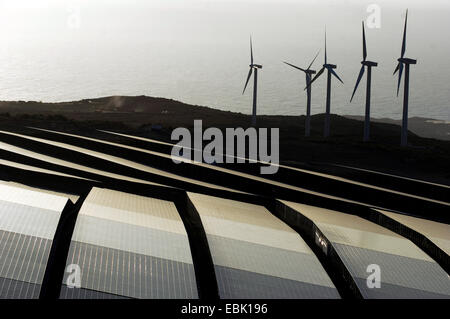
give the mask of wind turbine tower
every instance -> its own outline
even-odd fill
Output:
[[[394,72],[394,76],[398,71],[399,73],[397,91],[397,97],[399,93],[400,86],[403,70],[405,68],[404,93],[403,100],[403,116],[402,121],[401,142],[401,146],[407,146],[408,122],[408,115],[409,85],[410,65],[413,65],[417,63],[417,60],[412,59],[404,57],[406,49],[406,36],[407,26],[408,10],[406,10],[406,14],[404,26],[403,38],[400,58],[397,59],[398,63],[396,68]]]
[[[367,77],[366,96],[365,115],[364,130],[363,141],[367,142],[370,138],[370,114],[371,92],[371,77],[372,67],[375,67],[379,64],[376,62],[368,61],[366,60],[367,56],[366,38],[365,35],[364,20],[362,23],[363,53],[363,61],[361,61],[362,66],[356,82],[356,84],[351,97],[350,102],[351,103],[355,94],[359,84],[364,74],[366,66],[367,68]]]
[[[323,73],[326,68],[327,72],[327,85],[326,106],[326,110],[324,126],[324,137],[328,137],[330,134],[330,120],[331,98],[331,75],[335,76],[342,84],[343,82],[334,70],[337,66],[333,64],[329,64],[327,61],[327,47],[326,42],[327,44],[326,31],[325,33],[325,44],[324,63],[322,69],[317,73],[313,79],[305,89],[312,85],[313,82]]]
[[[319,51],[306,69],[304,69],[287,62],[283,62],[286,64],[305,73],[306,78],[307,92],[307,106],[305,124],[305,135],[306,137],[310,136],[310,126],[311,104],[311,86],[309,85],[311,81],[312,77],[313,74],[317,74],[315,70],[310,69],[312,65],[316,59],[319,53]]]
[[[258,69],[262,69],[262,65],[254,63],[253,54],[252,44],[252,40],[250,36],[250,58],[251,58],[249,67],[250,67],[246,82],[244,88],[242,95],[243,94],[245,93],[246,88],[254,70],[254,75],[253,96],[253,101],[252,116],[252,120],[251,124],[252,126],[256,126],[257,104],[257,87],[258,73]]]

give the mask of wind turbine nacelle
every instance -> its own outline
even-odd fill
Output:
[[[407,58],[400,58],[399,57],[398,62],[406,64],[416,64],[417,62],[418,61],[413,59]]]
[[[366,66],[373,67],[377,67],[378,63],[377,62],[367,61],[362,61],[361,64]]]
[[[323,65],[325,68],[329,68],[333,69],[337,68],[337,65],[331,64],[325,64]]]
[[[316,74],[318,72],[315,70],[308,69],[310,70],[305,70],[305,73],[312,75],[312,74]]]
[[[262,65],[256,64],[251,64],[250,67],[261,69],[262,69]]]

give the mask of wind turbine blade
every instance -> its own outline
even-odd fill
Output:
[[[308,67],[307,70],[309,70],[314,62],[318,56],[320,52],[320,50],[319,50],[314,58]]]
[[[327,48],[326,33],[326,28],[325,31],[325,48],[324,61],[325,63],[323,64],[327,64]]]
[[[393,74],[394,75],[397,73],[400,67],[400,64],[402,63],[399,62],[396,67]]]
[[[329,68],[329,70],[333,76],[334,75],[343,85],[344,83],[341,79],[332,68]]]
[[[403,69],[403,64],[401,63],[399,63],[399,73],[398,82],[397,93],[397,97],[399,94],[399,92],[401,81]]]
[[[313,82],[324,72],[325,68],[324,66],[315,76],[309,83],[305,88],[304,90],[305,90],[312,85]]]
[[[250,42],[251,56],[251,65],[253,65],[253,54],[252,43],[252,39],[250,36]]]
[[[406,14],[404,28],[403,38],[402,45],[401,57],[403,58],[405,53],[406,47],[406,38],[407,26],[408,10],[406,10]]]
[[[247,79],[245,84],[244,89],[242,94],[244,94],[249,81],[251,77],[253,68],[250,68]]]
[[[364,22],[363,20],[362,25],[363,42],[363,61],[366,61],[367,55],[366,40],[365,33]]]
[[[357,90],[359,84],[364,74],[365,70],[365,66],[363,65],[361,68],[360,72],[358,76],[357,81],[355,86],[351,97],[350,102],[351,103],[354,96]]]
[[[282,62],[292,67],[302,71],[305,72],[307,71],[299,67],[294,65],[287,62]]]

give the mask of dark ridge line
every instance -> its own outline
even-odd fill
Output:
[[[67,167],[49,163],[25,156],[6,151],[0,150],[0,158],[2,158],[29,165],[46,169],[53,170],[57,172],[79,176],[91,179],[94,181],[88,181],[71,177],[60,176],[47,173],[30,171],[23,169],[0,164],[3,168],[0,174],[5,180],[10,179],[26,184],[30,184],[35,180],[35,184],[39,188],[46,188],[60,192],[62,191],[68,193],[72,186],[68,187],[67,184],[59,185],[59,179],[76,182],[76,185],[108,185],[109,188],[121,191],[144,195],[148,195],[148,189],[158,190],[161,194],[173,192],[174,190],[179,191],[184,191],[182,185],[170,186],[146,184],[118,179]],[[232,191],[209,188],[205,186],[191,187],[186,189],[190,191],[201,193],[206,195],[234,199],[242,201],[249,201],[258,202],[253,198],[259,196],[251,194],[230,192]],[[52,183],[45,183],[41,180],[47,178],[52,178]],[[49,176],[44,178],[40,177],[35,179],[30,176]],[[5,174],[10,171],[14,173]],[[114,173],[121,174],[119,171]],[[72,187],[72,193],[74,192]]]
[[[112,178],[71,168],[53,164],[6,151],[0,150],[0,157],[47,169],[49,169],[69,174],[83,176],[83,177],[101,181],[105,183],[119,183],[125,185],[138,185],[141,187],[149,187],[153,185],[141,184]],[[341,207],[336,208],[348,213],[354,214],[354,208],[360,204],[352,203],[346,203],[352,207],[348,210],[344,202],[336,199],[327,198],[319,195],[297,192],[295,198],[289,198],[290,201],[305,203],[324,208],[325,208],[336,209],[333,203],[330,208],[329,204],[323,205],[324,203],[332,203],[339,202]],[[241,201],[259,203],[257,198],[262,198],[266,196],[238,193],[204,187],[199,188],[201,189],[187,188],[188,191],[195,191],[203,194],[233,199],[240,198]],[[57,177],[54,175],[48,175],[58,179],[63,179],[69,181],[75,181],[79,184],[92,183],[96,182],[78,180],[68,177]],[[15,172],[23,172],[23,170],[5,166],[3,172],[15,169]],[[75,189],[71,186],[62,188],[64,192],[71,193]],[[24,177],[21,183],[28,184],[32,181],[28,177]],[[48,189],[55,189],[54,182],[46,186]],[[282,195],[278,196],[271,196],[282,199],[287,197]],[[42,180],[39,180],[38,185],[42,187]],[[17,179],[17,173],[15,173],[13,178]],[[448,221],[442,220],[438,221],[448,223]],[[61,192],[61,187],[57,189]],[[114,172],[119,174],[122,172]],[[163,187],[155,185],[155,187]],[[7,179],[10,177],[3,177]],[[360,205],[365,207],[365,205]]]
[[[85,188],[95,185],[100,185],[100,183],[95,181],[91,181],[65,176],[55,175],[42,172],[30,171],[25,169],[8,166],[0,164],[0,179],[4,181],[14,182],[36,188],[67,194],[77,195],[79,196],[83,194]],[[4,158],[3,157],[0,153],[0,158]]]
[[[214,268],[214,264],[212,258],[211,253],[204,228],[197,210],[189,198],[186,192],[184,192],[183,196],[175,201],[175,205],[184,224],[188,236],[191,253],[193,261],[199,296],[200,299],[206,301],[216,301],[220,299],[218,289],[217,281]]]
[[[388,229],[401,236],[410,240],[411,241],[424,252],[428,255],[445,270],[449,276],[450,274],[450,258],[448,254],[447,254],[426,236],[419,232],[410,228],[407,226],[378,211],[371,209],[371,213],[369,215],[369,220],[379,225]]]
[[[234,188],[243,191],[255,187],[260,195],[271,196],[265,189],[269,188],[273,191],[286,192],[286,188],[226,173],[188,163],[176,164],[169,159],[135,150],[130,150],[115,146],[49,132],[39,131],[39,133],[30,135],[42,138],[57,141],[89,149],[130,160],[168,172],[174,173],[186,177],[197,179],[202,175],[204,182],[215,183],[219,179],[222,186]],[[445,205],[389,192],[351,184],[295,171],[285,173],[281,179],[291,177],[295,186],[306,188],[311,191],[319,192],[338,197],[346,196],[345,200],[364,201],[368,206],[372,205],[400,211],[421,216],[423,211],[428,211],[427,219],[434,218],[438,220],[443,217],[448,209]],[[301,179],[303,183],[296,183],[296,179]],[[387,201],[390,206],[383,206]],[[292,179],[293,174],[298,176]],[[348,193],[353,195],[348,197]]]
[[[176,189],[168,189],[156,186],[145,189],[140,188],[139,185],[130,185],[126,186],[115,183],[105,183],[96,187],[114,190],[147,197],[152,198],[170,201],[174,203],[185,227],[188,238],[196,276],[198,294],[200,299],[210,301],[218,300],[218,290],[212,260],[203,227],[197,212],[188,198],[184,191]],[[71,238],[70,237],[65,256],[66,260],[70,244]],[[70,233],[71,237],[76,220]],[[83,202],[87,196],[89,192],[83,197]],[[81,208],[82,203],[78,209]],[[62,277],[60,281],[62,284]]]
[[[270,197],[289,200],[319,207],[337,210],[354,215],[358,207],[370,207],[365,205],[355,203],[351,203],[318,195],[300,192],[295,192],[289,196],[285,196],[275,193],[270,196],[265,196],[254,194],[248,194],[238,193],[204,187],[199,187],[195,188],[186,188],[187,191],[197,192],[208,195],[238,200],[246,202],[260,204],[259,198]],[[140,188],[157,187],[163,187],[167,193],[167,187],[143,184],[116,179],[61,166],[49,163],[1,150],[0,151],[0,157],[21,162],[43,168],[50,169],[69,174],[77,175],[81,176],[80,171],[87,178],[96,179],[106,183],[112,184],[111,186],[114,190],[114,184],[122,184],[124,188],[119,188],[119,190],[125,189],[126,192],[130,185],[139,185]],[[61,179],[83,185],[87,183],[91,185],[97,183],[88,181],[79,180],[69,177],[51,175],[44,173],[33,172],[7,166],[3,166],[2,173],[12,169],[15,172],[12,178],[17,180],[17,176],[21,176],[26,171],[28,175],[32,173],[41,176],[53,176],[53,181],[57,181]],[[73,186],[54,188],[55,182],[43,184],[42,179],[36,184],[40,187],[44,187],[73,194]],[[24,177],[18,181],[27,184],[31,183],[29,176]],[[366,213],[356,214],[364,218]],[[11,178],[3,175],[5,179]],[[449,223],[445,220],[440,222]],[[115,172],[113,173],[121,174],[121,172]],[[23,161],[24,157],[27,161]],[[66,182],[63,186],[67,186]],[[177,188],[183,189],[181,186]],[[13,156],[10,159],[9,155]],[[143,178],[138,176],[137,178]]]
[[[348,165],[317,162],[318,163],[309,163],[309,165],[314,166],[315,169],[321,170],[325,173],[329,172],[326,167],[338,169],[342,173],[342,177],[352,179],[358,179],[358,181],[370,183],[371,181],[375,181],[379,187],[383,187],[387,185],[395,187],[403,187],[401,186],[407,187],[407,191],[413,192],[417,195],[421,196],[425,193],[429,197],[437,200],[448,201],[448,187],[450,186],[443,183],[427,181],[412,177],[408,177],[389,172],[378,172],[374,169],[358,168],[359,167],[352,168]]]
[[[325,237],[315,223],[297,211],[291,208],[277,200],[273,200],[264,206],[276,217],[287,224],[291,228],[302,238],[311,249],[330,278],[342,299],[363,299],[362,295],[353,278],[339,256],[336,252],[333,246],[326,236]],[[315,235],[317,231],[325,240],[327,244],[327,251],[326,253],[315,243]]]
[[[314,170],[308,167],[302,167],[299,169],[309,170],[313,172],[332,175],[338,178],[342,178],[352,180],[353,182],[367,184],[368,186],[354,184],[350,182],[336,180],[327,177],[315,175],[284,167],[279,167],[278,172],[269,177],[270,179],[295,186],[306,188],[308,183],[312,183],[312,185],[320,185],[323,187],[309,188],[312,190],[329,194],[334,196],[341,197],[345,196],[346,191],[338,191],[343,187],[352,188],[361,195],[364,195],[365,200],[369,200],[368,204],[379,205],[375,200],[378,195],[370,193],[378,193],[385,197],[386,195],[393,198],[398,197],[402,197],[409,201],[421,201],[430,202],[426,200],[410,197],[392,192],[398,192],[423,197],[432,200],[440,201],[449,203],[449,190],[444,188],[431,185],[417,185],[415,181],[401,183],[397,180],[386,180],[382,182],[378,177],[370,179],[368,178],[362,178],[357,174],[350,175],[348,174],[338,174],[328,171],[323,168]],[[258,164],[251,166],[247,164],[245,168],[242,164],[217,164],[219,166],[255,176],[258,176],[260,167],[265,165]],[[346,199],[357,201],[359,197],[346,197]],[[384,188],[387,190],[380,190],[369,187],[371,186],[380,188]]]
[[[369,184],[384,188],[390,188],[393,190],[442,201],[448,201],[448,190],[444,187],[430,184],[426,181],[414,180],[405,180],[401,177],[390,176],[375,174],[376,178],[373,178],[375,173],[365,172],[358,173],[353,170],[327,163],[308,163],[308,165],[297,165],[291,167],[308,170],[315,172],[333,175],[337,177],[351,179],[357,182]],[[155,142],[138,140],[130,137],[122,136],[106,133],[99,131],[104,137],[97,138],[103,140],[140,148],[152,151],[155,151],[166,154],[170,154],[172,147],[167,145],[161,144]],[[228,168],[245,173],[255,175],[259,175],[257,171],[262,164],[259,163],[251,166],[245,166],[237,164],[223,164],[219,163],[215,165],[225,168]],[[329,169],[325,167],[332,167],[340,169],[339,175]],[[285,170],[289,172],[294,172],[296,170],[280,167],[280,170]],[[92,137],[81,133],[76,133],[81,136]],[[117,141],[110,137],[115,137],[123,140]],[[125,133],[117,132],[121,134],[132,135],[126,132]],[[147,137],[135,135],[133,136],[145,138]],[[291,184],[291,181],[285,183]],[[129,140],[129,143],[124,142]]]
[[[31,141],[24,138],[7,135],[4,139],[17,146],[42,154],[44,154],[68,161],[74,161],[74,157],[78,160],[76,163],[102,170],[109,169],[106,171],[118,174],[150,181],[195,192],[205,193],[205,189],[211,189],[208,187],[199,185],[188,182],[177,180],[173,178],[164,176],[157,174],[140,171],[131,167],[115,163],[78,152],[50,145],[40,142]],[[235,185],[237,189],[241,188],[245,192],[251,189],[258,189],[261,194],[270,196],[274,194],[273,190],[265,188],[259,187],[254,183],[249,185],[240,185],[250,183],[251,181],[243,179],[241,184]],[[291,191],[289,197],[292,201],[297,191]],[[216,191],[225,193],[230,191],[222,190],[216,190]],[[288,189],[280,188],[285,191],[289,191]]]
[[[105,171],[110,173],[114,173],[126,176],[174,187],[182,189],[188,189],[192,191],[200,192],[207,187],[161,175],[154,173],[145,172],[134,168],[95,157],[83,153],[46,144],[41,142],[31,141],[24,138],[12,136],[5,136],[0,133],[2,140],[19,147],[42,154],[78,164]]]
[[[47,300],[58,299],[63,281],[64,274],[66,266],[68,254],[71,242],[72,235],[76,224],[78,214],[87,196],[92,188],[90,187],[85,189],[85,191],[75,205],[66,205],[61,215],[53,240],[43,279],[42,286],[39,297],[39,299],[43,299]]]
[[[146,186],[150,186],[172,188],[171,186],[157,185],[143,183],[130,181],[90,172],[79,169],[52,163],[41,160],[23,155],[8,151],[0,149],[0,158],[14,162],[23,164],[39,168],[50,170],[58,173],[62,173],[74,176],[74,177],[67,177],[73,179],[77,179],[76,177],[80,177],[80,180],[84,179],[88,179],[93,183],[97,182],[112,183],[116,183],[120,182],[125,183],[133,183],[139,185]],[[48,173],[50,175],[55,176],[59,175]],[[4,165],[5,167],[9,168],[12,166]],[[113,173],[108,171],[103,171],[106,173]],[[120,173],[116,173],[116,174],[120,175]],[[124,177],[128,177],[125,174]],[[94,168],[100,170],[102,169]],[[76,163],[80,165],[82,164]]]
[[[55,133],[32,130],[33,134],[28,133],[23,135],[36,137],[52,141],[62,142],[70,145],[88,149],[113,156],[119,157],[169,173],[213,184],[224,187],[233,188],[237,190],[246,192],[250,188],[256,188],[259,183],[243,177],[235,176],[231,180],[230,174],[222,172],[216,171],[211,172],[211,169],[200,167],[186,163],[175,164],[169,159],[135,150],[131,150],[120,147],[82,139],[75,137],[67,136]],[[212,172],[222,182],[219,184],[209,176]],[[42,143],[28,140],[28,144],[33,143]],[[238,184],[234,181],[238,179]]]

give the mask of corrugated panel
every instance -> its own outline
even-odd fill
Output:
[[[295,171],[298,171],[303,173],[322,177],[351,184],[401,195],[404,196],[440,203],[446,205],[450,205],[446,202],[438,201],[428,198],[414,195],[390,189],[372,185],[337,176],[289,166],[270,163],[272,165]],[[272,180],[249,174],[248,174],[233,170],[200,162],[189,161],[191,163],[200,166],[234,175],[264,182],[271,184],[275,184],[284,187],[290,188],[293,186],[282,183],[277,183]],[[172,156],[167,154],[133,147],[123,144],[119,144],[97,139],[83,137],[83,138],[96,141],[129,149],[132,149],[152,154],[163,157],[169,158]],[[174,146],[175,144],[157,142],[153,140],[135,136],[105,131],[104,132],[139,140]],[[256,162],[268,165],[269,163],[262,161],[258,161]],[[50,130],[40,129],[39,130],[51,132],[55,132]],[[57,132],[61,134],[66,134],[72,136],[76,136],[71,134]],[[178,160],[184,161],[183,157]],[[222,156],[224,154],[218,154]]]
[[[218,282],[220,298],[339,298],[339,294],[317,258],[299,235],[280,220],[275,217],[263,207],[255,205],[193,193],[189,193],[189,197],[200,215],[206,234],[213,261]]]
[[[89,298],[94,293],[96,298],[108,298],[112,296],[138,298],[174,298],[178,299],[198,297],[193,263],[186,231],[174,204],[171,202],[104,189],[93,188],[82,207],[79,214],[74,231],[66,265],[74,264],[79,265],[81,272],[81,284],[82,292],[72,292],[75,288],[64,287],[60,294],[60,298]],[[67,272],[63,283],[65,286],[68,276]]]
[[[53,240],[61,213],[68,199],[63,197],[52,194],[41,193],[37,191],[0,184],[0,298],[38,298]]]
[[[284,201],[284,203],[314,222],[323,234],[327,237],[354,279],[363,296],[367,298],[450,298],[450,279],[445,271],[432,259],[410,241],[378,225],[357,216],[306,205]],[[380,288],[369,288],[367,280],[372,272],[368,272],[367,266],[374,264],[380,266]]]
[[[416,298],[428,298],[432,296],[443,298],[450,298],[450,281],[447,275],[438,264],[433,261],[427,261],[420,259],[411,258],[359,247],[339,244],[334,244],[335,249],[352,275],[356,280],[362,293],[364,298],[375,298],[381,295],[385,298],[409,298],[413,296]],[[381,272],[381,288],[368,288],[367,281],[368,274],[367,269],[367,265],[375,264],[379,265]]]
[[[0,277],[28,283],[41,284],[42,282],[52,242],[48,239],[11,232],[0,231],[0,257]],[[2,286],[0,290],[5,291],[3,290],[8,287]]]
[[[0,184],[0,200],[16,203],[33,207],[37,207],[54,211],[61,212],[66,204],[67,198],[61,196],[49,194],[45,194],[38,191],[21,188]]]
[[[35,207],[27,205],[19,204],[12,202],[0,200],[0,230],[21,234],[45,238],[51,240],[53,239],[62,209],[60,211],[56,211],[39,207]]]
[[[41,285],[9,279],[0,277],[0,299],[38,299],[40,290],[41,289]]]
[[[385,215],[418,232],[425,236],[446,253],[450,255],[450,225],[433,221],[423,219],[414,217],[391,212],[382,210],[377,210]]]
[[[7,185],[18,188],[22,188],[28,190],[32,190],[47,194],[61,196],[69,198],[72,202],[72,203],[76,203],[79,198],[79,196],[71,194],[61,193],[43,189],[40,189],[26,185],[18,183],[12,182],[0,181],[0,185]]]
[[[119,157],[76,146],[69,144],[34,137],[5,131],[0,131],[2,133],[20,137],[39,142],[82,153],[91,156],[115,163],[129,167],[138,170],[152,174],[155,174],[170,178],[177,180],[191,183],[199,185],[216,189],[225,190],[235,192],[241,192],[229,188],[216,185],[189,178],[145,165],[129,160]],[[81,136],[57,132],[54,133],[59,133],[64,135],[68,135],[80,138],[84,138]]]
[[[133,182],[142,183],[152,185],[161,185],[155,183],[122,175],[100,170],[68,161],[63,160],[53,157],[45,155],[12,145],[0,141],[0,148],[14,153],[29,157],[38,159],[42,161],[75,169],[81,170],[87,172],[104,176],[128,181]],[[35,171],[39,172],[50,173],[49,171],[45,170],[35,167],[18,163],[8,161],[0,160],[3,165],[19,168]],[[66,176],[67,174],[57,173],[62,176]],[[80,177],[76,178],[84,179]]]

